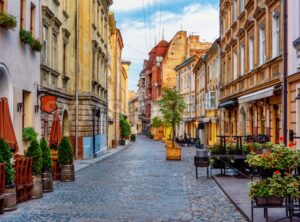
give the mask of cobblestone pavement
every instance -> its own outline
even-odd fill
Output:
[[[97,221],[139,221],[143,222],[160,221],[180,221],[239,222],[246,221],[225,196],[212,179],[208,180],[204,174],[204,169],[200,172],[200,177],[196,181],[193,163],[193,156],[196,151],[192,148],[183,148],[183,157],[181,162],[165,161],[165,150],[162,143],[148,140],[143,137],[139,137],[137,142],[126,149],[104,160],[77,172],[75,182],[69,183],[56,183],[54,193],[45,194],[43,198],[18,205],[18,210],[0,216],[0,221],[24,222],[35,221],[70,221],[74,222]]]

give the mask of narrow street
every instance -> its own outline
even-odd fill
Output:
[[[44,198],[27,202],[18,206],[18,211],[7,213],[1,216],[1,221],[9,221],[13,222],[30,221],[108,221],[205,221],[217,222],[234,221],[238,222],[245,221],[243,217],[228,200],[212,179],[207,180],[203,169],[200,177],[196,181],[193,163],[194,148],[183,148],[183,157],[181,162],[171,162],[165,160],[165,148],[161,142],[154,142],[139,136],[137,141],[126,149],[98,163],[76,173],[76,183],[56,183],[54,193],[44,194]]]

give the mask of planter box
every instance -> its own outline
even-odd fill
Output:
[[[175,147],[166,147],[166,159],[169,160],[181,160],[181,148]]]
[[[257,207],[258,206],[282,206],[283,204],[283,198],[282,198],[275,196],[271,196],[267,197],[256,197],[255,199]]]
[[[126,144],[126,141],[123,139],[120,140],[120,145],[123,146],[127,145]]]

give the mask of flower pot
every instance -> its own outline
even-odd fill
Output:
[[[283,198],[282,198],[275,196],[271,196],[267,197],[256,197],[255,199],[257,207],[258,206],[282,206],[283,204]]]
[[[127,145],[126,144],[126,140],[125,139],[121,139],[120,141],[120,145],[123,146]]]
[[[68,182],[75,181],[75,175],[74,166],[73,164],[71,165],[61,165],[61,181],[64,182]]]
[[[32,195],[32,199],[38,199],[43,197],[43,190],[42,179],[41,175],[33,175],[32,178],[33,184]]]
[[[181,160],[181,148],[177,147],[166,147],[166,160]]]
[[[53,183],[52,174],[49,172],[44,172],[42,175],[43,193],[44,192],[52,192],[53,190]]]
[[[12,187],[6,187],[4,191],[4,211],[12,211],[17,209],[16,205],[17,203],[16,194],[16,190],[14,186]]]

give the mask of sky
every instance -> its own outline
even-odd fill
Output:
[[[110,9],[114,12],[118,27],[121,31],[124,44],[122,55],[122,59],[131,61],[129,76],[128,89],[136,91],[140,72],[143,68],[143,60],[148,58],[148,52],[163,38],[168,41],[172,39],[176,32],[182,30],[186,31],[190,34],[195,34],[200,35],[200,41],[213,42],[219,35],[219,0],[113,0],[113,4]]]

